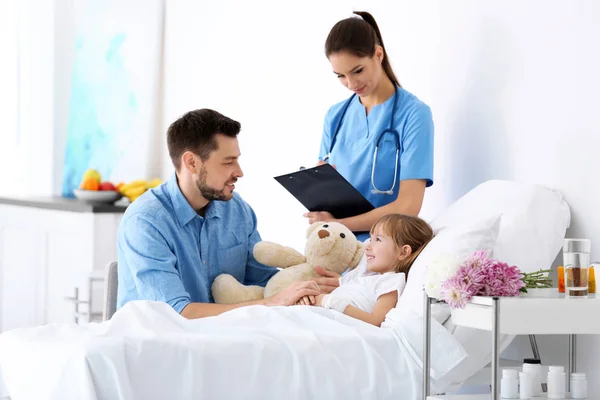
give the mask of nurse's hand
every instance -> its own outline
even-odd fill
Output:
[[[308,218],[309,225],[310,224],[319,221],[327,222],[331,222],[335,221],[335,219],[332,214],[328,212],[321,211],[319,212],[308,212],[302,215],[307,218]]]
[[[340,285],[339,279],[341,275],[327,270],[319,266],[314,269],[321,277],[313,279],[319,287],[321,293],[326,294],[330,293]]]
[[[318,160],[317,165],[318,166],[322,166],[320,165],[328,164],[326,162],[322,160]],[[331,165],[335,170],[336,168],[335,164],[331,164]]]

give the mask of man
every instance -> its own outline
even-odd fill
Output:
[[[252,255],[253,246],[262,239],[256,229],[256,217],[252,209],[234,190],[236,181],[243,176],[239,163],[240,152],[237,137],[240,130],[239,123],[212,110],[202,109],[187,113],[172,124],[167,131],[168,150],[176,173],[164,184],[145,193],[129,206],[122,219],[118,234],[118,308],[133,300],[149,300],[166,302],[185,318],[198,318],[216,315],[235,308],[250,305],[292,305],[305,296],[319,295],[319,288],[314,281],[297,282],[276,296],[266,299],[229,305],[214,304],[210,289],[215,276],[227,272],[246,285],[264,285],[277,270],[258,263]]]

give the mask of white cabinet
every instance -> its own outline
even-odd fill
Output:
[[[101,319],[103,288],[102,278],[107,264],[117,259],[116,242],[117,230],[125,207],[97,207],[63,199],[49,200],[41,203],[29,202],[23,205],[7,204],[0,199],[0,332],[16,328],[53,323],[97,321]],[[76,291],[80,301],[86,302],[79,305],[79,314],[75,313],[77,305],[69,297],[74,298]],[[2,396],[2,381],[0,376],[0,399]],[[91,300],[92,320],[88,304]]]

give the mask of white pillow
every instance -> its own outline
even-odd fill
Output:
[[[423,290],[428,264],[435,258],[442,254],[452,254],[458,257],[464,257],[476,251],[485,249],[489,251],[490,256],[493,256],[493,249],[497,239],[501,216],[496,215],[479,220],[467,219],[463,223],[432,226],[435,236],[416,259],[409,272],[407,281],[404,291],[398,300],[396,307],[404,310],[408,310],[419,317],[423,315]],[[443,316],[436,315],[436,321],[445,320]],[[443,308],[445,312],[449,317],[449,308]]]
[[[537,185],[522,182],[499,180],[490,180],[479,185],[470,191],[437,216],[430,224],[435,229],[444,226],[451,226],[462,221],[469,221],[502,215],[498,238],[494,247],[494,258],[516,266],[523,272],[531,272],[544,268],[549,268],[561,249],[566,231],[570,224],[570,209],[559,192]]]

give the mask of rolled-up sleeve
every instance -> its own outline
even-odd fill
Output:
[[[121,226],[118,237],[119,268],[119,306],[128,301],[135,300],[145,300],[166,302],[178,313],[191,302],[190,295],[186,291],[176,268],[176,257],[165,238],[157,228],[155,221],[143,214],[137,214],[129,217]]]
[[[262,240],[257,228],[257,220],[254,211],[248,206],[248,213],[250,232],[248,239],[248,253],[246,271],[244,285],[252,285],[265,286],[270,278],[279,271],[277,268],[271,267],[258,262],[253,255],[253,249],[256,244]]]

